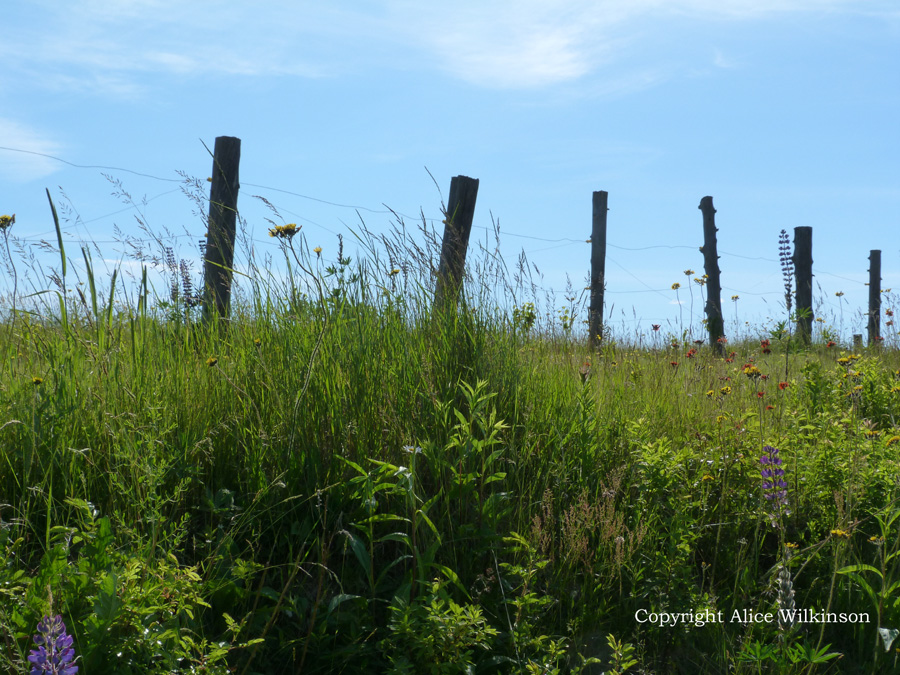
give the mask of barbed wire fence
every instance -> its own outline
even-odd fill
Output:
[[[114,225],[117,239],[92,238],[86,227],[129,212],[148,227],[141,208],[177,192],[195,201],[196,214],[203,222],[209,199],[197,189],[203,181],[180,172],[180,178],[165,177],[125,167],[102,164],[80,164],[55,155],[0,145],[0,151],[29,154],[47,158],[76,169],[99,171],[116,188],[113,195],[124,201],[123,207],[94,217],[82,218],[62,191],[64,206],[61,210],[74,231],[82,230],[82,236],[73,240],[95,246],[129,243],[133,248],[141,245],[171,247],[185,239],[195,245],[202,243],[203,237],[185,231],[179,234],[166,230],[164,236],[145,232],[145,236],[127,235]],[[402,219],[436,229],[445,216],[427,216],[423,210],[416,216],[384,206],[379,208],[343,201],[336,201],[276,186],[242,181],[240,186],[265,194],[249,194],[250,198],[266,204],[279,216],[289,216],[301,224],[315,227],[336,237],[348,236],[352,230],[345,225],[342,232],[300,213],[296,206],[274,195],[307,201],[339,209],[352,210],[362,220],[364,214]],[[484,232],[486,242],[491,234],[526,242],[539,242],[536,247],[520,249],[525,256],[575,246],[584,246],[585,270],[589,259],[590,238],[544,237],[492,227],[475,224],[471,228]],[[608,311],[611,316],[616,307],[615,298],[646,294],[659,295],[672,304],[672,287],[653,287],[607,253],[606,260],[643,288],[622,289],[606,287],[605,294],[613,297]],[[178,186],[134,201],[113,173],[122,173]],[[699,246],[680,243],[662,243],[643,246],[627,246],[607,241],[606,246],[616,251],[639,253],[655,250],[675,251],[680,250],[697,251]],[[735,303],[741,296],[752,296],[775,305],[784,294],[780,289],[760,290],[723,286],[722,290],[728,292]],[[818,285],[816,314],[828,309],[835,316],[851,312],[842,300],[843,290],[835,293],[836,301]],[[770,272],[756,286],[781,277],[776,257],[752,256],[719,249],[721,257],[773,264]],[[570,297],[581,288],[571,281],[567,288],[555,288],[532,282],[532,288],[552,298]],[[50,246],[47,239],[55,236],[55,229],[16,237],[20,245]],[[245,232],[242,242],[276,252],[280,242],[267,236],[260,237]],[[865,288],[868,283],[814,266],[812,274],[840,280],[855,287]],[[654,321],[635,315],[629,319],[620,305],[620,322],[638,325]],[[889,318],[897,302],[888,302]],[[324,261],[334,265],[338,260],[323,256]],[[860,311],[856,319],[864,319],[868,313]],[[890,297],[891,289],[884,289],[891,301],[897,299]],[[888,320],[888,328],[893,327],[893,320]],[[163,269],[166,261],[157,261]],[[202,195],[203,205],[196,201]],[[263,219],[274,225],[270,218]]]

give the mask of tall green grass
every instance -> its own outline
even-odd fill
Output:
[[[206,325],[175,273],[171,293],[153,298],[145,271],[128,303],[114,276],[107,295],[99,286],[86,248],[87,293],[67,281],[68,258],[57,219],[61,266],[31,300],[58,299],[11,315],[0,328],[0,670],[25,673],[29,638],[42,614],[62,613],[85,673],[215,673],[894,672],[899,654],[889,640],[900,626],[899,355],[889,349],[852,354],[818,344],[804,350],[780,332],[766,345],[750,339],[727,346],[725,359],[679,340],[641,349],[617,345],[609,335],[598,353],[533,310],[525,263],[512,272],[489,250],[475,256],[459,307],[436,313],[431,305],[438,248],[433,238],[417,245],[401,223],[386,237],[356,232],[365,258],[327,263],[298,235],[280,239],[286,277],[250,258],[227,320]],[[798,608],[870,614],[870,622],[795,625],[731,621],[734,611],[776,612],[791,596]],[[763,494],[760,459],[765,445],[779,447],[786,471],[788,511],[775,519]],[[639,612],[722,612],[724,622],[660,626],[635,619]]]

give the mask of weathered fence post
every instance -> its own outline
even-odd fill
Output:
[[[725,346],[720,338],[724,338],[724,323],[721,305],[721,293],[720,270],[718,263],[715,217],[716,210],[713,205],[713,196],[704,196],[698,208],[702,211],[703,219],[704,245],[700,249],[704,256],[704,267],[706,276],[707,300],[705,309],[710,345],[717,355],[723,355]]]
[[[605,279],[605,263],[607,232],[608,192],[604,191],[594,191],[592,199],[591,270],[589,317],[589,345],[591,349],[597,348],[602,338],[602,319],[604,303]]]
[[[229,307],[236,232],[237,201],[239,186],[240,138],[222,136],[215,139],[208,222],[207,242],[205,252],[203,310],[204,319],[208,320],[214,317],[227,318]]]
[[[879,341],[880,333],[881,291],[881,250],[870,250],[868,317],[868,346],[876,345]]]
[[[809,344],[811,338],[813,317],[812,308],[812,226],[799,226],[794,228],[794,253],[792,257],[796,282],[796,312],[799,337],[804,344]]]
[[[443,309],[445,305],[455,304],[463,281],[467,248],[473,220],[479,180],[464,176],[452,177],[448,202],[438,275],[436,284],[434,309]]]

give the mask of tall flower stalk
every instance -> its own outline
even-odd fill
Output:
[[[78,671],[78,665],[71,665],[74,659],[73,638],[66,634],[66,628],[61,616],[57,615],[53,617],[44,616],[43,620],[38,623],[37,632],[33,639],[38,648],[31,651],[27,659],[32,665],[30,675],[39,675],[46,673],[57,675],[75,675]]]

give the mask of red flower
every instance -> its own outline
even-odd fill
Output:
[[[836,346],[836,343],[833,341],[829,341],[826,346],[829,348]]]
[[[765,355],[771,353],[770,344],[770,342],[767,338],[766,340],[762,340],[760,344],[761,344],[762,351]]]
[[[676,367],[677,369],[678,363],[677,361],[673,361],[669,363],[672,367]]]
[[[652,324],[652,330],[655,331],[659,331],[661,326],[658,324]]]
[[[726,358],[725,361],[727,363],[731,363],[735,360],[732,358]]]
[[[759,398],[763,398],[764,394],[764,392],[760,391],[757,392],[757,397]]]
[[[717,343],[722,344],[728,343],[727,342],[727,338],[724,336],[722,336],[717,339]]]
[[[774,406],[772,405],[767,405],[766,408],[766,410],[774,410]]]
[[[693,358],[693,356],[697,353],[697,349],[692,348],[685,354],[686,358]]]
[[[783,391],[784,390],[790,386],[788,382],[779,382],[779,389]]]
[[[698,340],[694,340],[694,344],[700,345],[703,344],[704,341],[701,339],[696,339]]]

